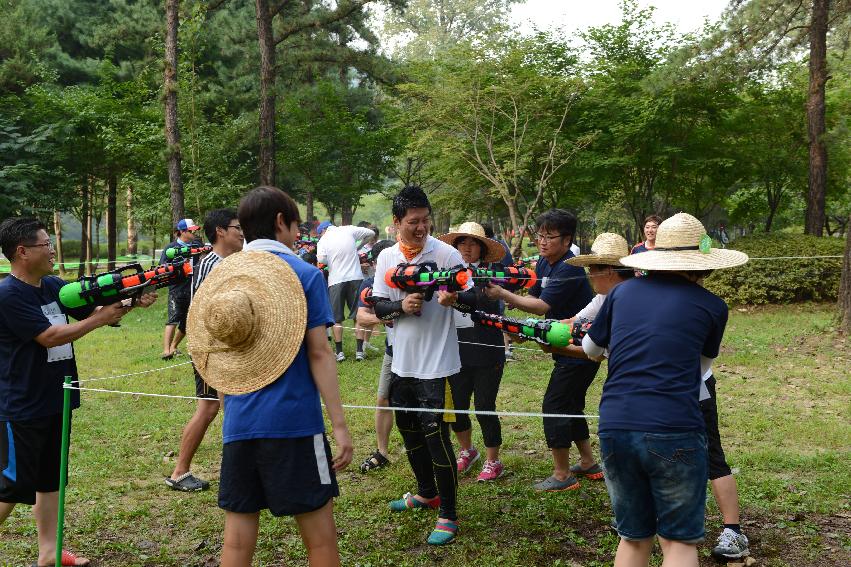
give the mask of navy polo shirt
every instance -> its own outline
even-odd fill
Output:
[[[78,375],[71,345],[70,358],[60,357],[51,357],[48,349],[36,342],[35,338],[52,326],[49,317],[53,317],[56,324],[67,323],[67,314],[79,320],[88,317],[95,307],[86,307],[72,310],[63,306],[58,297],[59,290],[66,282],[54,275],[42,278],[40,287],[35,287],[9,275],[0,282],[0,421],[22,421],[61,414],[63,410],[63,384],[65,376],[71,376],[75,386]],[[71,408],[79,408],[80,394],[78,390],[71,390]]]
[[[584,268],[568,265],[564,262],[575,255],[569,251],[552,265],[543,256],[538,260],[536,266],[537,283],[529,290],[529,294],[546,302],[550,307],[546,314],[546,318],[559,320],[571,318],[589,303],[593,296]],[[558,364],[567,365],[596,364],[592,361],[554,354],[553,358]]]
[[[646,277],[629,280],[620,284],[610,291],[588,334],[595,344],[609,349],[608,377],[603,387],[600,409],[599,431],[626,430],[661,432],[702,431],[705,427],[698,401],[701,381],[700,357],[717,358],[728,315],[728,308],[724,301],[702,287],[677,275],[655,272]]]

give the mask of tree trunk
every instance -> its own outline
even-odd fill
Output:
[[[53,215],[54,231],[55,237],[56,255],[59,267],[59,273],[60,277],[64,277],[66,273],[64,262],[64,256],[62,238],[62,234],[61,215],[59,211],[54,210]]]
[[[353,221],[354,211],[352,207],[349,203],[343,203],[340,208],[341,220],[341,225],[352,225]]]
[[[275,49],[272,22],[272,17],[267,0],[256,0],[256,16],[260,54],[260,98],[259,121],[259,179],[261,185],[274,185],[275,181]]]
[[[133,189],[132,185],[128,185],[126,193],[127,236],[127,254],[130,256],[136,256],[138,252],[138,237],[135,220],[133,212]]]
[[[90,224],[86,223],[89,218],[90,205],[89,202],[89,188],[87,182],[84,182],[81,187],[81,211],[80,215],[81,229],[81,235],[79,261],[77,275],[78,279],[85,274],[85,264],[87,252],[89,245],[88,241]]]
[[[181,160],[180,137],[178,119],[177,92],[178,88],[177,75],[178,61],[177,48],[179,21],[179,0],[166,0],[166,7],[167,27],[165,41],[164,101],[165,113],[165,132],[167,144],[167,156],[168,174],[171,191],[170,195],[173,226],[185,216],[184,193],[181,172]]]
[[[89,178],[88,203],[86,214],[86,228],[87,234],[85,256],[85,275],[92,275],[93,271],[92,269],[93,251],[92,233],[94,210],[94,199],[95,195],[94,178]]]
[[[810,38],[809,85],[807,105],[807,114],[809,145],[809,177],[805,227],[805,234],[822,236],[825,211],[825,195],[827,179],[827,148],[824,140],[825,130],[825,84],[827,79],[826,58],[826,41],[830,0],[812,0],[812,16],[809,33]]]
[[[846,242],[841,280],[840,284],[838,301],[840,321],[840,329],[846,334],[851,334],[851,215],[849,215],[846,234]]]
[[[312,222],[315,215],[314,208],[314,198],[312,190],[308,190],[306,194],[306,217],[304,220],[307,222]]]
[[[107,191],[107,244],[108,270],[115,270],[117,250],[117,230],[116,226],[117,202],[117,175],[111,174],[107,181],[108,190]]]

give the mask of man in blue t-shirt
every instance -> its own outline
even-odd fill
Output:
[[[564,209],[552,209],[542,214],[536,219],[538,244],[540,256],[536,266],[538,281],[525,296],[518,295],[497,286],[488,285],[488,296],[535,315],[543,315],[548,319],[569,319],[589,303],[593,295],[584,270],[564,263],[574,255],[570,250],[576,228],[576,217]],[[559,491],[579,488],[579,481],[571,474],[569,451],[571,444],[575,443],[580,453],[581,463],[586,468],[592,466],[595,461],[591,450],[589,429],[585,418],[543,418],[545,437],[553,458],[553,474],[534,486],[538,490]],[[553,354],[554,366],[543,400],[542,412],[552,414],[580,414],[584,413],[585,395],[599,368],[598,362]]]
[[[601,357],[605,347],[609,350],[608,375],[601,398],[599,432],[601,457],[618,533],[621,537],[615,563],[631,561],[633,565],[648,564],[653,545],[653,535],[658,535],[666,563],[698,567],[696,544],[703,541],[707,471],[707,448],[704,419],[699,404],[701,377],[718,354],[729,311],[725,302],[696,283],[712,269],[737,266],[747,261],[747,255],[735,251],[711,249],[711,242],[699,220],[681,212],[660,224],[655,249],[620,259],[625,266],[648,271],[648,276],[624,282],[610,291],[582,345],[589,357]]]
[[[11,264],[11,274],[0,282],[0,525],[7,518],[17,503],[34,505],[33,511],[40,536],[38,565],[52,564],[56,557],[56,538],[63,404],[63,380],[69,375],[77,387],[77,371],[72,342],[100,327],[116,323],[131,309],[118,302],[102,308],[87,307],[67,310],[59,300],[59,290],[66,282],[52,275],[55,251],[44,224],[33,218],[9,218],[0,223],[0,248]],[[88,565],[88,560],[63,550],[63,564]],[[80,406],[79,390],[72,390],[72,410]],[[144,307],[153,303],[156,295],[145,295],[138,303]],[[80,321],[68,323],[68,314]]]
[[[301,283],[307,303],[307,323],[303,342],[293,362],[280,378],[256,392],[224,396],[223,448],[218,505],[226,511],[221,566],[250,565],[256,544],[261,509],[269,509],[274,516],[294,516],[306,547],[310,565],[339,565],[336,529],[333,514],[333,498],[339,494],[335,473],[351,463],[353,448],[339,396],[336,362],[327,345],[326,329],[334,324],[325,281],[320,271],[300,259],[291,249],[299,233],[299,215],[297,206],[290,196],[275,187],[261,186],[247,193],[239,203],[238,217],[247,243],[243,250],[264,251],[275,255],[292,268]],[[320,395],[326,406],[337,447],[337,456],[332,459],[325,431]]]

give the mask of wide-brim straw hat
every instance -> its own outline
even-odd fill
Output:
[[[685,213],[678,213],[662,222],[658,227],[655,248],[646,252],[630,255],[620,259],[623,265],[643,270],[670,271],[693,270],[709,270],[729,268],[741,265],[749,261],[747,254],[735,250],[711,248],[711,240],[703,225],[697,218]]]
[[[621,266],[620,258],[629,254],[629,249],[627,241],[620,235],[613,233],[601,233],[596,238],[592,246],[590,254],[576,256],[564,261],[567,263],[574,266],[586,267],[592,265],[604,265]]]
[[[292,363],[303,343],[307,322],[307,306],[303,288],[294,270],[285,262],[271,253],[259,251],[243,251],[228,256],[213,269],[195,293],[189,310],[187,326],[188,348],[194,365],[206,383],[224,394],[243,394],[257,391],[278,379]]]
[[[463,237],[472,237],[477,239],[484,245],[483,256],[480,260],[482,262],[495,262],[504,258],[506,254],[505,250],[501,243],[485,236],[484,228],[478,223],[474,222],[465,222],[459,226],[457,230],[438,237],[438,239],[452,246],[456,239]]]

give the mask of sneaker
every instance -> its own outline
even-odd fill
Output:
[[[604,473],[597,462],[587,469],[582,469],[581,464],[577,464],[570,467],[570,472],[576,475],[580,475],[592,480],[602,480],[604,477]]]
[[[203,491],[209,489],[210,485],[209,482],[200,479],[196,477],[190,472],[187,472],[175,479],[168,477],[165,478],[165,483],[172,489],[177,491],[190,492]]]
[[[729,528],[725,528],[718,537],[717,544],[712,553],[715,557],[723,559],[738,559],[750,555],[748,540],[744,534],[737,533]]]
[[[514,361],[514,356],[512,350],[505,350],[505,359],[507,362],[510,361]]]
[[[477,478],[478,482],[494,481],[504,475],[504,467],[500,460],[495,460],[497,461],[486,460],[480,473]]]
[[[342,352],[340,352],[336,354],[336,360],[337,362],[341,362],[346,360],[346,357],[344,353]]]
[[[538,491],[544,491],[551,492],[573,490],[577,489],[581,486],[574,476],[569,476],[562,481],[553,476],[550,477],[534,485],[534,489]]]
[[[469,450],[461,449],[457,461],[457,469],[458,473],[463,474],[467,473],[475,462],[479,460],[481,454],[473,447]]]
[[[364,345],[367,351],[368,350],[374,352],[379,352],[381,349],[371,344],[372,343],[365,342]]]
[[[445,545],[450,543],[455,539],[458,529],[458,523],[447,520],[439,520],[427,540],[428,545]]]
[[[355,360],[358,361],[363,361],[365,358],[365,354],[362,352],[356,352]]]

